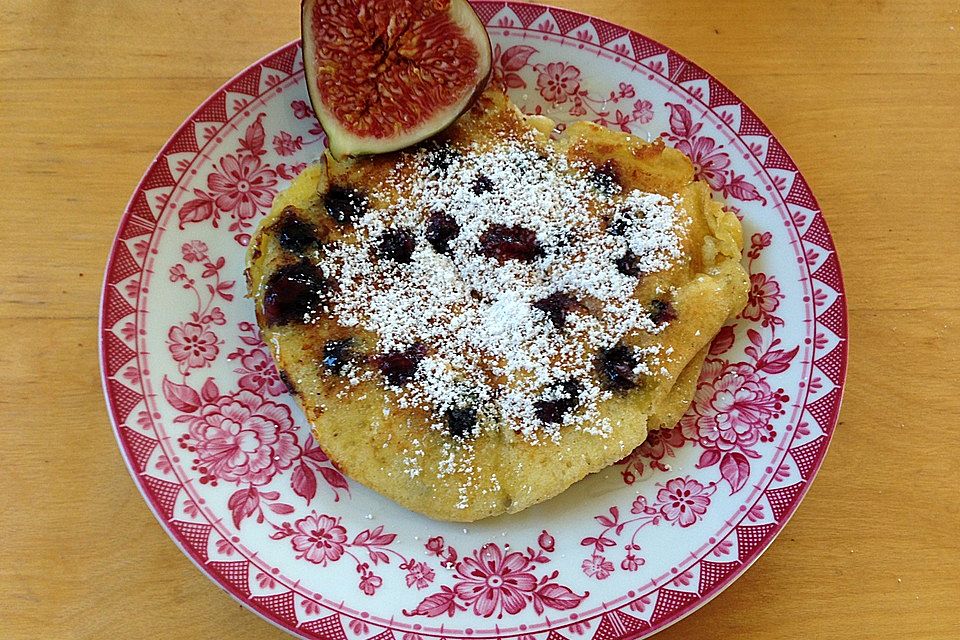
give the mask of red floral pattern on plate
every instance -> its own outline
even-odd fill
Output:
[[[599,535],[584,537],[580,542],[581,546],[592,548],[591,555],[582,562],[581,569],[585,575],[601,580],[606,579],[615,572],[614,566],[603,554],[609,552],[619,544],[614,538],[619,537],[628,529],[632,531],[632,535],[624,546],[625,554],[619,566],[626,571],[636,571],[647,562],[637,553],[642,550],[637,540],[641,530],[649,525],[654,527],[665,524],[687,528],[696,524],[703,519],[711,503],[710,497],[716,492],[716,486],[712,482],[706,485],[688,476],[682,476],[655,485],[658,489],[652,506],[642,494],[633,500],[630,513],[638,517],[621,519],[619,507],[609,507],[608,514],[595,515],[595,520],[604,526]]]
[[[180,325],[171,327],[168,333],[170,353],[174,360],[182,365],[184,369],[204,367],[218,356],[220,342],[214,333],[205,329],[201,324],[189,322]]]
[[[536,577],[536,565],[550,563],[548,547],[542,543],[551,538],[544,530],[539,538],[540,549],[527,548],[525,553],[503,550],[498,544],[488,543],[459,560],[455,560],[459,554],[451,547],[444,549],[443,537],[432,538],[425,546],[429,552],[440,557],[447,556],[447,566],[452,566],[457,574],[453,588],[444,587],[438,592],[427,597],[413,611],[404,611],[404,615],[434,617],[445,615],[452,617],[459,611],[471,610],[477,616],[488,618],[496,614],[498,618],[524,611],[529,604],[538,615],[548,609],[563,610],[575,608],[590,594],[578,595],[566,586],[554,582],[558,575],[556,571]]]
[[[239,322],[240,338],[244,346],[240,346],[228,356],[228,359],[237,361],[240,366],[232,370],[241,376],[238,381],[239,387],[255,393],[265,392],[270,395],[279,396],[287,391],[286,385],[281,378],[273,360],[262,343],[258,327],[249,322]],[[250,345],[253,349],[246,349]]]
[[[603,484],[601,505],[583,499],[578,487],[537,509],[537,521],[555,533],[503,524],[503,539],[483,525],[468,530],[398,515],[395,506],[349,483],[310,438],[253,324],[248,302],[235,295],[248,235],[274,194],[319,155],[325,138],[304,96],[297,47],[286,47],[250,68],[202,106],[163,149],[129,205],[107,270],[101,326],[105,388],[121,447],[149,502],[173,537],[212,577],[259,613],[302,637],[371,637],[386,631],[406,640],[464,637],[472,630],[531,640],[553,630],[565,637],[603,638],[650,634],[708,600],[744,569],[780,529],[806,489],[829,441],[843,383],[846,326],[838,264],[816,203],[792,162],[750,110],[701,70],[665,47],[600,20],[534,5],[479,2],[478,12],[494,29],[494,81],[529,97],[523,109],[565,120],[583,118],[642,136],[659,134],[694,157],[697,171],[743,220],[749,237],[750,300],[742,315],[715,338],[694,405],[681,424],[655,434],[624,461],[615,483],[599,473],[583,485]],[[654,531],[669,532],[672,544],[654,554],[644,552]],[[626,591],[616,572],[628,572],[641,591]]]
[[[668,141],[690,158],[694,166],[696,178],[706,182],[716,191],[726,197],[744,201],[757,200],[766,205],[766,199],[762,197],[756,187],[741,174],[737,174],[731,167],[730,155],[722,144],[717,143],[715,139],[702,133],[703,123],[694,121],[689,108],[681,104],[666,103],[671,113],[669,121],[670,131],[661,134],[664,139]]]
[[[688,441],[697,443],[702,449],[696,468],[718,467],[721,477],[734,493],[743,488],[750,476],[751,466],[749,459],[762,457],[754,448],[758,442],[772,442],[776,436],[774,421],[784,415],[789,398],[782,388],[771,388],[767,376],[785,372],[799,352],[799,346],[792,349],[781,348],[782,340],[774,336],[776,326],[784,326],[784,320],[772,313],[778,307],[771,303],[761,316],[753,317],[750,303],[739,316],[748,320],[762,320],[759,326],[771,334],[770,343],[765,345],[762,335],[753,328],[746,330],[751,345],[745,348],[746,361],[732,362],[712,357],[706,358],[691,406],[675,428],[657,433],[623,461],[627,466],[621,473],[626,483],[631,485],[643,471],[643,460],[647,459],[651,469],[669,470],[659,461]],[[780,292],[776,277],[753,271],[764,249],[770,245],[770,233],[754,234],[747,255],[751,281],[758,277]],[[710,356],[720,356],[734,345],[736,324],[726,326],[716,337],[711,346]]]
[[[306,559],[311,562],[325,566],[330,561],[337,561],[343,554],[343,544],[346,540],[346,530],[339,524],[339,520],[326,515],[319,515],[315,513],[296,522],[294,526],[297,531],[291,539],[291,544],[299,553],[297,557]]]

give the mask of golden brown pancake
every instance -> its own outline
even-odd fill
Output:
[[[469,521],[522,509],[558,494],[578,480],[622,458],[644,440],[648,429],[673,425],[689,405],[707,347],[726,320],[744,307],[747,291],[739,220],[711,198],[707,185],[695,181],[691,162],[676,150],[584,122],[572,124],[558,134],[546,117],[524,117],[501,92],[489,91],[454,126],[426,144],[404,152],[341,162],[328,157],[304,171],[278,199],[250,242],[247,277],[263,336],[312,426],[317,441],[346,474],[413,510],[441,520]]]

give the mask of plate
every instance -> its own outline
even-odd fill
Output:
[[[285,389],[258,334],[251,302],[244,298],[244,247],[275,194],[324,150],[324,137],[307,103],[299,42],[291,43],[250,66],[207,100],[170,138],[141,180],[123,216],[107,266],[101,307],[100,344],[104,388],[119,446],[140,491],[167,532],[199,569],[251,610],[296,636],[329,640],[493,638],[610,640],[648,636],[702,606],[745,570],[778,534],[808,488],[828,446],[839,409],[847,357],[845,300],[837,256],[815,197],[787,153],[753,112],[712,76],[675,52],[635,32],[584,14],[524,3],[476,2],[494,45],[494,76],[525,111],[547,114],[561,122],[588,119],[650,139],[660,136],[692,158],[698,174],[743,221],[751,291],[748,306],[715,338],[691,409],[675,428],[656,432],[625,460],[576,484],[559,497],[525,511],[468,525],[437,522],[407,511],[342,475],[312,441],[305,419]]]

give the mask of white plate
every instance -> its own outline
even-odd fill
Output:
[[[752,291],[747,309],[715,341],[691,409],[678,427],[656,433],[624,462],[583,480],[557,498],[522,512],[462,527],[413,514],[341,475],[313,443],[303,416],[282,385],[255,328],[253,305],[243,297],[244,245],[275,194],[324,148],[324,137],[307,104],[299,44],[294,42],[254,64],[209,98],[172,136],[144,177],[124,214],[106,273],[101,314],[101,350],[105,391],[121,449],[136,482],[165,529],[200,569],[248,607],[293,634],[325,640],[520,637],[634,638],[651,634],[701,606],[745,570],[775,537],[807,489],[824,455],[838,413],[846,363],[846,313],[839,267],[829,233],[810,189],[780,144],[744,104],[710,75],[661,44],[599,19],[536,4],[476,2],[494,44],[495,76],[523,109],[567,121],[585,118],[651,138],[660,136],[692,157],[699,175],[743,218]]]

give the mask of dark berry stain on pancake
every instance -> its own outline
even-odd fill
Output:
[[[608,160],[601,166],[594,169],[590,174],[590,178],[595,187],[602,193],[606,195],[611,195],[620,191],[622,188],[620,172],[617,166],[612,160]]]
[[[472,192],[476,195],[479,195],[493,191],[494,184],[490,178],[484,175],[479,175],[474,181],[471,188]]]
[[[650,320],[656,324],[660,324],[672,321],[676,319],[677,315],[676,311],[670,302],[657,299],[653,299],[650,304]]]
[[[397,229],[389,229],[382,234],[378,245],[377,252],[381,257],[389,259],[402,264],[409,263],[414,252],[416,244],[414,236],[410,230],[399,228]]]
[[[382,354],[376,358],[377,366],[387,383],[394,386],[401,386],[408,383],[413,379],[420,361],[423,357],[425,350],[422,345],[416,344],[403,351],[395,351]]]
[[[460,226],[452,216],[439,212],[432,212],[428,219],[425,234],[428,243],[433,247],[435,251],[441,254],[447,254],[450,250],[449,243],[459,235],[460,231]]]
[[[342,374],[347,365],[355,358],[355,350],[353,340],[349,338],[344,339],[328,340],[324,345],[322,362],[325,368],[336,374]]]
[[[563,422],[564,416],[577,407],[580,401],[579,396],[582,386],[575,380],[571,379],[556,384],[550,388],[550,400],[539,400],[535,402],[534,406],[537,417],[542,423],[559,424]]]
[[[561,330],[566,324],[567,314],[573,311],[578,310],[585,311],[586,307],[580,303],[577,299],[570,295],[562,292],[556,292],[546,297],[534,302],[532,306],[537,309],[547,314],[554,327]]]
[[[265,320],[272,325],[300,324],[305,322],[307,316],[318,308],[328,287],[327,282],[318,268],[304,260],[293,264],[282,266],[273,273],[267,282],[263,302],[263,312]]]
[[[500,224],[492,224],[479,237],[481,254],[487,257],[493,258],[502,264],[509,260],[517,260],[523,262],[530,262],[544,255],[542,247],[538,244],[536,233],[532,230],[516,225],[510,227]]]
[[[639,363],[632,347],[623,344],[619,344],[611,348],[601,350],[598,356],[596,368],[602,384],[604,388],[617,391],[623,391],[631,389],[639,385],[635,371]]]
[[[616,260],[617,271],[627,276],[638,277],[642,274],[642,270],[639,259],[633,252],[628,250],[621,257]]]
[[[318,241],[318,235],[316,227],[300,218],[296,209],[289,207],[282,213],[275,226],[277,241],[284,250],[295,253],[301,253],[310,246]]]
[[[445,420],[448,432],[451,436],[459,438],[465,438],[472,435],[477,422],[477,412],[475,407],[468,406],[449,409],[446,413]]]
[[[426,158],[426,161],[429,167],[441,173],[445,173],[452,164],[454,160],[460,156],[461,154],[447,143],[434,143],[429,148]]]
[[[278,374],[281,381],[285,386],[289,392],[294,393],[296,392],[296,388],[294,384],[290,379],[288,375],[285,370],[278,368]]]
[[[368,203],[366,197],[356,189],[340,186],[331,186],[329,190],[324,197],[324,205],[328,213],[335,222],[340,225],[354,224],[368,209]]]

